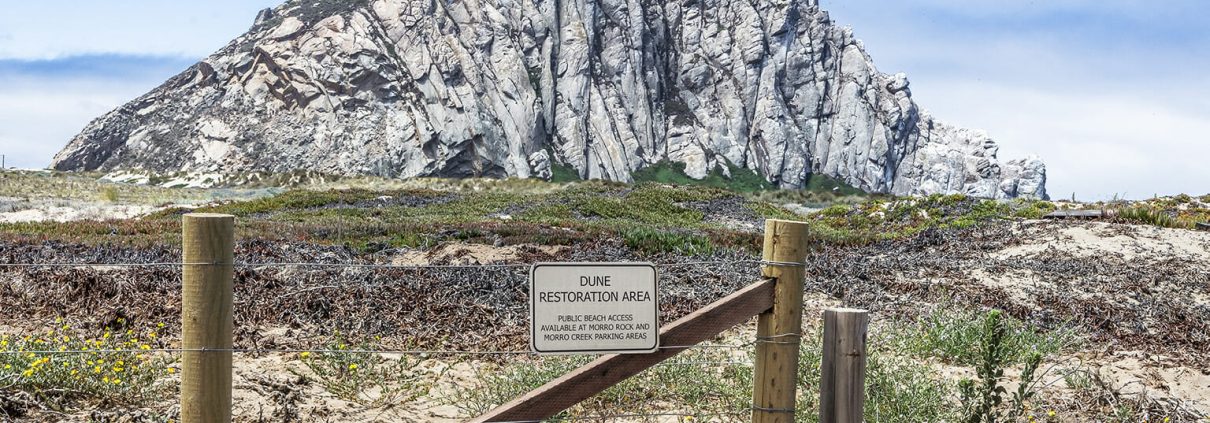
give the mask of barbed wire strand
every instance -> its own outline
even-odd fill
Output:
[[[707,416],[718,416],[727,415],[734,416],[751,414],[751,410],[736,410],[734,411],[724,411],[702,412],[693,413],[689,412],[666,412],[662,413],[628,414],[604,415],[565,417],[557,417],[539,420],[523,420],[501,421],[496,423],[537,423],[553,421],[606,421],[615,419],[632,418],[676,417]]]
[[[240,262],[231,264],[231,266],[244,268],[251,267],[318,267],[363,268],[416,269],[449,269],[472,268],[518,268],[531,267],[536,263],[465,264],[406,265],[398,264],[350,263],[296,262]],[[157,262],[135,263],[76,263],[0,263],[0,268],[29,267],[151,267],[219,265],[223,263],[209,262]],[[656,263],[652,265],[659,267],[675,267],[717,265],[756,265],[802,267],[807,263],[760,260],[728,260],[726,261],[703,261],[672,263]]]
[[[160,348],[79,349],[53,350],[14,350],[0,351],[0,355],[14,355],[29,354],[42,355],[65,354],[81,354],[98,353],[102,354],[117,353],[140,353],[159,352],[170,353],[193,352],[220,352],[243,353],[322,353],[373,354],[428,355],[524,355],[545,356],[531,351],[513,350],[403,350],[377,349],[336,349],[326,348],[316,349],[294,348]],[[751,348],[752,344],[762,342],[757,341],[747,344],[703,344],[691,345],[659,346],[659,350],[724,349],[744,349]]]

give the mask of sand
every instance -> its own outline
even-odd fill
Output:
[[[163,208],[154,206],[101,202],[96,202],[73,200],[25,200],[8,197],[0,197],[0,223],[11,223],[49,221],[62,222],[84,220],[103,220],[132,218],[148,214]]]

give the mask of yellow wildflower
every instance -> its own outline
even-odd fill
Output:
[[[149,345],[145,344],[144,344],[140,346],[140,349],[145,350],[150,350],[151,348]]]
[[[299,353],[299,357],[303,359],[306,359],[310,357],[311,353],[307,351],[302,351],[304,352]]]
[[[169,374],[174,374],[176,371],[177,370],[173,367],[169,367],[166,369]]]
[[[111,370],[116,373],[119,373],[125,370],[124,369],[123,367],[115,367]]]
[[[357,363],[352,363],[349,365],[349,369],[352,370],[356,370],[358,367]]]
[[[78,370],[74,369],[69,373],[73,376],[74,376],[78,374]]]
[[[119,378],[114,378],[113,380],[113,384],[117,385],[121,384],[121,379]]]
[[[103,383],[109,383],[109,379],[106,375],[106,377],[103,377],[102,380]]]
[[[157,327],[160,328],[164,328],[165,326],[165,324],[161,322],[157,324]]]
[[[1048,410],[1047,413],[1048,416],[1051,417],[1055,417],[1056,415],[1055,411],[1053,410]]]
[[[94,374],[98,374],[101,373],[102,369],[100,366],[95,366],[93,369]]]

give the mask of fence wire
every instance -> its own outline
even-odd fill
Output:
[[[119,348],[115,349],[70,349],[16,350],[0,351],[0,356],[15,355],[50,356],[88,354],[148,354],[152,353],[171,354],[214,352],[248,354],[374,354],[431,357],[484,356],[552,357],[526,350],[380,349],[285,348]],[[280,268],[388,269],[401,270],[455,269],[528,269],[536,263],[461,264],[411,264],[312,262],[236,262],[229,265],[240,269]],[[753,408],[731,411],[629,413],[623,414],[556,417],[551,419],[516,421],[510,423],[549,421],[607,421],[623,419],[651,419],[673,417],[693,417],[748,416]],[[122,263],[82,262],[40,263],[0,263],[0,268],[107,268],[212,266],[224,264],[212,262],[168,262]],[[781,334],[762,337],[740,344],[703,343],[691,345],[661,345],[658,350],[747,350],[760,343],[790,343],[778,340],[784,337],[798,337],[798,334]],[[756,265],[802,267],[805,263],[758,260],[712,260],[652,264],[661,268]],[[681,360],[670,359],[660,362],[655,366],[755,366],[754,360],[723,356],[716,360],[696,358]]]
[[[280,267],[313,267],[391,269],[418,270],[431,269],[526,268],[538,263],[463,264],[414,265],[365,263],[286,262],[238,262],[230,265],[237,268]],[[216,262],[157,262],[135,263],[98,263],[0,263],[0,268],[39,267],[158,267],[202,266],[221,265]],[[756,265],[798,267],[804,267],[806,263],[763,260],[720,260],[718,261],[709,261],[654,263],[656,267],[724,266],[731,265]]]

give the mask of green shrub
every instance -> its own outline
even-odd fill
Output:
[[[711,169],[709,173],[702,179],[694,179],[685,174],[685,163],[664,161],[652,165],[633,172],[632,177],[636,183],[649,182],[667,184],[703,186],[730,190],[736,192],[753,192],[773,190],[777,188],[754,171],[728,164],[727,169],[731,176],[727,176],[718,168]]]
[[[621,234],[625,245],[635,250],[647,253],[660,253],[677,252],[689,255],[707,255],[714,250],[710,239],[704,236],[683,231],[669,230],[668,231],[643,227],[633,227],[623,229]]]
[[[733,359],[721,351],[687,351],[674,359],[666,361],[646,370],[555,416],[554,419],[574,419],[592,416],[632,413],[636,410],[650,409],[652,403],[674,407],[704,421],[731,421],[748,413],[751,402],[752,367],[743,363],[732,363]],[[573,370],[591,361],[590,356],[552,356],[509,363],[500,368],[488,366],[479,370],[477,386],[459,387],[445,397],[443,401],[454,406],[467,416],[477,416]]]
[[[62,411],[69,409],[79,400],[95,400],[123,404],[137,404],[158,398],[169,388],[164,378],[176,370],[173,357],[155,353],[150,350],[159,347],[158,332],[114,331],[107,330],[103,333],[89,338],[59,320],[54,328],[43,333],[20,336],[0,335],[0,389],[29,393],[43,405],[53,410]],[[60,351],[95,351],[79,353],[56,353]]]
[[[420,362],[414,357],[405,355],[397,359],[388,359],[376,353],[360,352],[380,349],[372,343],[361,343],[351,347],[339,335],[335,339],[324,347],[330,352],[301,352],[298,357],[311,373],[300,376],[315,380],[328,391],[343,400],[374,406],[410,401],[427,393],[432,382],[408,373]]]
[[[1008,333],[999,311],[992,311],[986,315],[982,322],[977,347],[979,351],[979,361],[975,366],[979,381],[964,379],[959,382],[959,390],[963,413],[963,423],[994,423],[998,421],[1016,421],[1026,413],[1026,401],[1034,395],[1035,372],[1040,364],[1042,356],[1039,352],[1029,352],[1023,361],[1024,367],[1022,371],[1017,391],[1013,393],[1008,409],[1001,409],[1005,399],[1006,389],[1000,385],[1006,367],[1013,364],[1010,356],[1014,353],[1004,342]]]
[[[979,345],[985,334],[985,324],[988,314],[944,303],[939,305],[930,313],[921,317],[910,327],[900,327],[893,338],[902,350],[922,358],[937,358],[950,363],[973,366],[981,361]],[[1046,356],[1066,350],[1078,344],[1080,340],[1074,330],[1066,327],[1046,332],[1008,316],[998,317],[1005,332],[1002,347],[1007,361],[1022,362],[1027,356],[1035,352]]]
[[[1015,210],[1012,214],[1016,217],[1026,219],[1039,219],[1056,210],[1056,206],[1051,201],[1037,200],[1016,200],[1014,203]]]
[[[105,186],[101,188],[99,195],[102,201],[111,202],[117,202],[119,199],[118,191],[116,187],[112,186]]]
[[[956,416],[956,405],[951,401],[954,391],[946,381],[939,378],[932,368],[903,356],[884,345],[870,344],[867,350],[864,415],[867,422],[890,422],[903,423],[952,421]],[[798,380],[798,398],[796,410],[817,410],[821,380],[821,372],[823,344],[821,331],[804,334],[799,354]],[[818,422],[818,413],[799,413],[797,421]]]
[[[842,196],[856,196],[865,195],[866,192],[839,180],[823,174],[808,174],[803,190],[810,192],[825,193]]]
[[[1118,209],[1116,217],[1119,220],[1134,223],[1146,224],[1166,228],[1189,228],[1191,225],[1181,221],[1174,216],[1166,212],[1145,207],[1139,206]]]
[[[549,182],[558,183],[564,183],[581,181],[582,179],[577,171],[572,167],[568,165],[553,164],[552,162],[551,169],[552,174]]]

